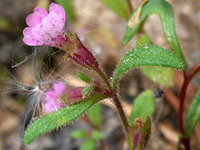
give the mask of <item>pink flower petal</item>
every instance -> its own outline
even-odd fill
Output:
[[[52,103],[47,103],[45,104],[44,105],[44,110],[46,113],[50,113],[56,110],[56,108],[54,104]]]
[[[44,103],[43,107],[44,105],[44,111],[48,113],[50,113],[60,109],[61,107],[62,109],[62,105],[63,106],[61,101],[56,102],[54,101],[55,102],[50,102]]]
[[[56,92],[49,90],[51,91],[48,91],[45,95],[44,100],[45,98],[45,102],[48,102],[46,103],[51,102],[57,101],[55,100],[59,97],[54,93]]]
[[[66,88],[66,84],[65,86],[64,82],[60,81],[57,81],[55,84],[54,82],[53,89],[56,95],[60,96],[65,93]]]
[[[65,26],[65,22],[63,22],[63,21],[60,15],[59,15],[54,12],[50,12],[48,16],[44,19],[43,18],[42,24],[45,28],[47,31],[47,32],[51,34],[51,36],[56,38],[57,36],[62,34],[63,31],[64,33]]]
[[[38,24],[40,24],[43,19],[48,15],[47,11],[43,8],[38,7],[36,8],[35,8],[33,13],[27,16],[29,17],[26,18],[26,22],[28,26],[33,27],[34,27]]]
[[[50,33],[47,32],[45,28],[42,24],[38,24],[36,27],[32,28],[32,33],[35,38],[36,39],[42,43],[43,45],[47,45],[52,46],[52,38],[50,34]]]
[[[65,10],[64,9],[61,5],[53,3],[52,2],[49,8],[49,11],[50,13],[53,12],[57,13],[59,16],[61,13],[62,19],[62,20],[65,24],[65,18],[66,18],[65,14]]]
[[[39,15],[41,19],[45,18],[48,14],[48,13],[45,9],[40,7],[36,7],[34,10],[34,15],[35,13],[38,17]]]
[[[36,39],[35,38],[32,33],[32,29],[29,27],[28,27],[23,30],[24,39],[23,37],[23,42],[28,45],[35,46],[43,44],[42,43]]]

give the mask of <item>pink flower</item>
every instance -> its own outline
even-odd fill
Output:
[[[44,110],[46,113],[50,113],[55,111],[63,107],[64,105],[60,97],[65,94],[66,89],[66,85],[61,81],[58,81],[53,84],[53,88],[48,91],[47,92],[44,97]]]
[[[38,7],[34,9],[33,13],[27,16],[26,21],[26,22],[29,27],[25,28],[23,32],[24,36],[23,40],[25,44],[32,46],[43,45],[51,46],[59,48],[61,48],[68,43],[68,39],[65,33],[66,32],[65,27],[65,13],[64,9],[61,5],[53,3],[52,2],[49,8],[49,13],[43,8]]]
[[[67,52],[67,56],[80,65],[86,68],[98,71],[99,69],[99,65],[96,59],[93,55],[82,43],[79,38],[76,34],[72,34],[68,36],[66,33],[65,26],[65,13],[64,9],[61,5],[53,3],[52,2],[49,8],[49,13],[43,8],[38,7],[33,10],[35,11],[26,18],[26,22],[29,27],[25,28],[23,32],[24,36],[23,40],[25,44],[32,46],[43,45],[45,45],[55,47],[63,50]]]
[[[69,105],[73,103],[82,98],[82,91],[84,90],[77,88],[67,89],[67,88],[64,82],[62,81],[56,81],[52,86],[52,88],[47,91],[44,96],[44,100],[43,104],[44,112],[46,113],[50,113],[60,109]]]

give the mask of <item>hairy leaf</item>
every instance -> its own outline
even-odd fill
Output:
[[[161,86],[172,86],[173,84],[173,72],[171,68],[167,68],[158,66],[141,66],[140,68],[143,73],[152,80],[156,83],[157,83]],[[147,34],[143,33],[144,34],[139,34],[137,37],[136,43],[136,47],[141,46],[149,45],[151,44],[151,40],[149,36]]]
[[[135,25],[135,27],[130,28],[132,27],[127,26],[126,32],[123,38],[123,42],[122,40],[123,45],[126,45],[133,37],[136,33],[142,26],[147,18],[152,14],[158,14],[160,18],[165,35],[171,48],[171,49],[180,60],[184,62],[185,68],[186,68],[185,60],[177,37],[176,34],[174,23],[174,17],[173,10],[170,4],[167,2],[163,0],[150,0],[144,4],[141,12],[140,17],[139,23]],[[136,10],[131,17],[130,22],[135,16]]]
[[[186,117],[185,127],[186,131],[186,136],[190,136],[192,133],[197,123],[200,119],[200,87],[199,90],[198,90],[196,95],[192,102],[192,104],[191,104]]]
[[[152,46],[148,45],[150,46],[144,46],[135,48],[127,53],[122,58],[119,62],[115,70],[113,75],[113,79],[112,84],[114,89],[116,90],[117,85],[118,81],[123,74],[129,70],[135,67],[148,65],[155,66],[160,66],[173,68],[178,69],[184,69],[184,65],[177,57],[167,50],[157,46]]]
[[[34,141],[37,137],[47,132],[62,126],[76,119],[89,109],[92,106],[99,101],[105,98],[105,96],[101,95],[94,94],[81,100],[82,101],[73,104],[57,111],[55,112],[41,117],[30,125],[26,131],[25,135],[24,136],[24,140],[25,144],[29,144]]]
[[[102,0],[103,3],[114,12],[123,19],[126,20],[128,20],[130,15],[129,12],[128,7],[126,1],[127,0]]]
[[[56,0],[56,2],[64,7],[67,19],[74,22],[75,20],[76,22],[76,17],[74,5],[73,6],[72,0]]]
[[[130,124],[133,124],[135,118],[141,118],[143,121],[144,122],[146,118],[147,116],[148,118],[148,116],[152,118],[153,115],[155,110],[155,99],[153,95],[153,92],[151,90],[147,90],[143,92],[135,99],[135,100],[133,104],[132,111],[130,117],[130,121],[129,119]]]

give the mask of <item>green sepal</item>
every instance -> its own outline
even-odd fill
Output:
[[[85,96],[89,95],[89,93],[93,90],[95,86],[93,85],[88,85],[83,91],[82,93],[84,97]]]
[[[87,83],[90,83],[91,81],[92,80],[83,73],[79,72],[78,73],[78,77],[83,81]]]
[[[130,127],[128,134],[128,138],[129,150],[144,150],[145,147],[149,140],[151,132],[151,121],[150,117],[147,117],[144,123],[141,118],[136,118],[134,122]]]

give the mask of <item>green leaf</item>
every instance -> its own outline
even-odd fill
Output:
[[[94,140],[98,140],[103,138],[103,136],[101,132],[94,130],[92,132],[91,138]]]
[[[135,100],[133,104],[132,111],[130,117],[130,121],[129,119],[130,124],[133,124],[135,118],[141,118],[143,121],[144,122],[146,118],[147,116],[148,118],[148,116],[152,118],[155,110],[155,99],[153,95],[153,92],[151,90],[147,90],[143,92],[135,99]]]
[[[95,150],[95,144],[96,144],[94,140],[91,139],[87,139],[89,140],[84,141],[82,145],[81,146],[80,150]]]
[[[173,68],[178,69],[184,69],[185,66],[184,65],[177,57],[167,50],[157,46],[142,46],[144,47],[139,47],[135,48],[127,53],[122,58],[118,64],[115,70],[113,75],[113,79],[112,84],[114,89],[116,90],[117,84],[120,77],[126,72],[131,69],[135,67],[148,65],[155,66],[160,66]]]
[[[141,12],[140,17],[139,23],[134,26],[136,27],[131,28],[127,26],[126,32],[123,38],[123,42],[122,40],[123,45],[126,45],[133,37],[136,33],[143,25],[145,21],[151,14],[155,14],[159,15],[162,25],[165,35],[171,48],[171,49],[175,54],[184,64],[185,68],[186,68],[185,60],[177,37],[176,34],[174,23],[174,17],[173,10],[170,4],[167,2],[163,0],[150,0],[144,4]],[[131,17],[130,21],[134,18],[135,12],[136,14],[137,8]]]
[[[166,68],[158,66],[141,66],[140,68],[143,73],[152,80],[156,83],[160,85],[161,86],[172,86],[173,84],[173,72],[171,68]],[[136,43],[136,47],[141,46],[149,45],[151,44],[151,40],[149,36],[145,33],[141,34],[140,33],[137,37]]]
[[[91,121],[96,127],[100,128],[101,124],[101,118],[102,120],[101,111],[101,104],[98,103],[94,105],[88,112],[88,116]]]
[[[77,131],[73,131],[71,134],[73,138],[79,139],[83,138],[87,136],[87,133],[85,131],[79,130],[75,130]]]
[[[66,15],[66,18],[71,21],[74,22],[76,21],[76,17],[75,10],[74,6],[71,0],[56,0],[56,2],[64,7]]]
[[[103,3],[114,12],[123,19],[126,20],[128,20],[130,15],[129,10],[127,5],[126,0],[102,0]]]
[[[198,90],[196,95],[192,102],[192,104],[191,104],[186,117],[185,126],[186,132],[186,136],[190,136],[192,133],[197,123],[200,119],[200,87],[199,90]]]
[[[94,88],[94,85],[88,85],[83,91],[83,93],[82,91],[83,96],[87,96]]]
[[[90,83],[91,81],[92,80],[83,73],[79,72],[78,71],[78,75],[81,80],[87,83]]]
[[[33,142],[36,138],[45,133],[52,130],[62,126],[76,119],[80,116],[96,103],[105,98],[107,98],[106,97],[102,95],[95,94],[81,100],[81,101],[68,106],[55,112],[41,117],[35,121],[30,125],[26,131],[24,136],[24,140],[25,144],[29,144]]]
[[[160,85],[161,86],[165,87],[172,86],[173,84],[173,72],[171,68],[166,68],[158,66],[142,66],[140,67],[143,73],[152,80],[156,83]]]

